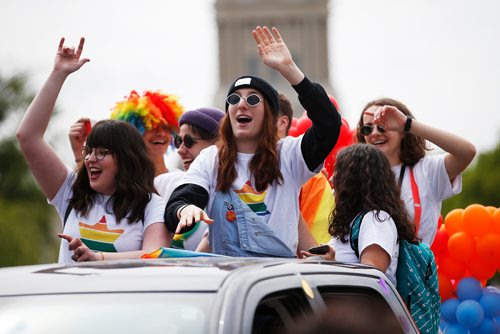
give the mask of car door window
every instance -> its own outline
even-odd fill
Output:
[[[311,307],[302,289],[301,288],[284,290],[275,292],[265,296],[259,303],[254,314],[252,329],[252,334],[281,333],[288,333],[293,328],[295,324],[310,316],[312,312]]]

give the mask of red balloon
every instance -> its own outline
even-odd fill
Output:
[[[445,253],[448,247],[448,243],[449,237],[446,233],[446,232],[443,225],[436,233],[436,235],[432,244],[431,249],[435,255],[436,257],[440,255]]]
[[[309,129],[312,124],[312,122],[308,117],[306,113],[304,111],[304,113],[300,119],[298,120],[297,127],[299,135],[303,134],[304,133]]]
[[[462,278],[465,273],[466,268],[465,267],[465,263],[457,261],[450,257],[448,253],[444,253],[446,254],[442,254],[438,260],[438,271],[451,279],[458,279]]]
[[[296,126],[291,126],[288,133],[288,136],[297,137],[299,136],[298,130]]]
[[[483,261],[478,257],[474,257],[468,264],[467,271],[475,278],[479,280],[487,280],[491,279],[494,275],[496,271],[496,269],[495,265],[490,264]]]
[[[463,229],[471,235],[479,237],[491,232],[492,228],[492,223],[493,221],[489,211],[483,205],[477,204],[473,204],[466,207],[464,211],[462,216],[463,224]]]
[[[450,279],[446,276],[440,273],[438,273],[439,292],[441,297],[441,303],[450,298],[454,296],[454,288],[452,283]]]
[[[298,119],[294,117],[292,117],[291,123],[291,127],[296,127],[298,123]]]
[[[442,215],[440,214],[438,218],[438,228],[437,226],[438,230],[442,225]]]

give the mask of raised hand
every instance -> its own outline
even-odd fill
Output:
[[[71,125],[70,129],[68,134],[72,150],[76,161],[78,161],[83,158],[81,152],[82,146],[84,145],[87,135],[88,137],[89,132],[86,124],[90,124],[90,118],[80,118],[78,121]]]
[[[258,26],[251,33],[257,44],[259,54],[264,64],[278,71],[293,85],[300,83],[303,79],[304,75],[293,61],[290,51],[284,42],[277,28],[273,27],[271,32],[267,26],[262,27]]]
[[[63,37],[60,41],[56,55],[54,63],[54,71],[61,71],[67,74],[73,73],[82,67],[85,63],[90,61],[90,59],[86,58],[79,59],[82,53],[85,40],[83,37],[80,40],[78,47],[76,51],[73,47],[68,47],[64,46],[65,38]]]
[[[365,111],[365,114],[368,115],[373,116],[373,124],[383,126],[385,130],[392,131],[396,131],[403,132],[406,120],[406,116],[398,109],[392,106],[385,105],[378,108],[375,112],[369,111]]]

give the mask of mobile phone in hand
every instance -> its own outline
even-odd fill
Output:
[[[311,247],[308,251],[309,253],[319,255],[323,255],[327,253],[328,253],[329,249],[329,245],[319,245],[321,246],[317,246]]]

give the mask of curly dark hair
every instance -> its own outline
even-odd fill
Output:
[[[109,200],[112,205],[112,211],[118,222],[127,216],[129,224],[144,220],[145,208],[151,199],[152,193],[156,193],[153,181],[155,172],[153,164],[149,157],[141,135],[135,127],[127,122],[114,120],[104,120],[96,123],[86,140],[86,145],[90,148],[104,148],[110,150],[115,159],[118,171],[115,178],[116,190]],[[98,193],[91,188],[85,164],[81,163],[77,169],[77,177],[72,187],[73,195],[69,202],[69,206],[73,208],[81,215],[85,216],[95,202]]]
[[[425,156],[426,150],[430,150],[426,146],[426,140],[423,138],[411,133],[405,133],[405,134],[401,141],[399,158],[402,163],[409,166],[414,166],[419,160]],[[370,102],[364,107],[359,119],[357,129],[357,143],[366,143],[364,136],[359,131],[364,124],[363,119],[364,112],[372,106],[381,106],[388,105],[396,108],[406,115],[414,118],[414,116],[408,108],[408,107],[401,102],[390,98],[381,98]]]
[[[277,143],[278,139],[277,134],[276,117],[273,113],[267,101],[264,99],[264,118],[262,131],[258,141],[258,147],[249,164],[249,169],[251,174],[254,178],[257,191],[262,191],[275,181],[280,184],[284,181],[280,168],[279,155],[277,147]],[[216,188],[218,191],[227,192],[230,188],[236,178],[236,168],[237,148],[233,137],[233,133],[229,117],[227,114],[222,121],[219,141],[217,143],[218,151],[218,176]]]
[[[333,180],[335,192],[336,205],[330,217],[329,233],[343,242],[347,242],[347,237],[350,232],[350,224],[359,212],[376,210],[377,220],[381,210],[387,212],[395,222],[400,240],[416,241],[415,229],[409,218],[404,204],[400,198],[400,192],[395,180],[394,174],[391,169],[388,161],[384,154],[374,146],[367,144],[354,144],[343,149],[338,153]]]

